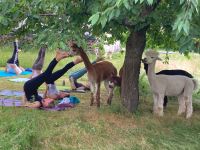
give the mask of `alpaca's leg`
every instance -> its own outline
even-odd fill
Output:
[[[186,111],[186,107],[185,98],[184,100],[183,95],[180,95],[178,98],[179,106],[178,113],[176,114],[180,115]]]
[[[168,97],[166,95],[164,98],[164,103],[163,104],[164,108],[166,108],[168,101]]]
[[[153,94],[153,98],[154,102],[153,107],[153,113],[156,114],[157,114],[158,102],[158,96],[155,94]]]
[[[192,115],[193,110],[192,101],[192,96],[186,96],[184,97],[186,104],[186,117],[187,119],[191,117]]]
[[[96,87],[95,94],[96,101],[97,103],[97,107],[100,107],[100,83],[96,83],[95,86],[96,86],[95,89]]]
[[[90,105],[91,106],[93,106],[94,102],[94,94],[95,93],[91,92]]]
[[[190,79],[187,83],[185,88],[184,89],[184,95],[183,93],[184,97],[186,106],[186,119],[190,118],[191,117],[193,112],[192,99],[192,94],[194,87],[194,86],[193,82],[190,82]]]
[[[95,85],[92,83],[90,83],[91,97],[90,101],[91,100],[90,106],[92,106],[94,102],[94,97],[95,89]]]
[[[111,105],[112,101],[114,88],[109,88],[109,94],[107,102],[107,104]]]
[[[158,101],[157,102],[158,106],[157,111],[159,116],[163,116],[164,112],[163,114],[163,106],[164,98],[164,94],[159,94],[158,97]]]
[[[108,95],[107,104],[111,105],[113,95],[114,87],[112,88],[109,87],[109,81],[108,80],[104,81],[104,83],[105,87],[108,92]]]

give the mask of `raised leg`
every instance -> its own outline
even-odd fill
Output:
[[[39,52],[38,55],[38,56],[34,63],[32,67],[33,70],[42,70],[44,62],[45,55],[46,49],[48,47],[44,46],[46,47],[41,47]]]

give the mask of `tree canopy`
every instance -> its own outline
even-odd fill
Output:
[[[161,1],[157,9],[149,15],[146,15],[144,11],[142,15],[141,13],[142,9],[147,6],[151,6],[158,1],[152,0],[107,0],[103,1],[97,0],[93,1],[79,0],[81,1],[75,0],[70,1],[62,0],[55,0],[51,1],[43,0],[0,0],[0,13],[1,11],[0,20],[0,34],[7,34],[15,31],[14,34],[18,36],[26,34],[34,34],[38,43],[47,42],[51,45],[55,46],[64,44],[65,39],[69,39],[72,37],[81,41],[84,32],[89,30],[93,32],[94,35],[101,36],[106,32],[112,34],[114,38],[124,40],[124,34],[128,34],[129,30],[126,29],[133,25],[135,30],[139,29],[148,24],[152,24],[148,32],[148,43],[151,46],[158,46],[162,48],[176,48],[182,51],[182,52],[192,50],[199,52],[199,23],[199,5],[198,0],[189,0],[171,1],[169,0]]]

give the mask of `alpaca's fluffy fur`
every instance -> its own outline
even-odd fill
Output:
[[[178,69],[173,69],[175,70],[161,70],[161,71],[156,73],[156,75],[162,74],[165,75],[178,75],[185,76],[191,78],[193,78],[193,76],[189,73],[187,71]],[[147,64],[144,62],[144,58],[142,61],[144,65],[144,68],[147,75],[148,72],[148,64]],[[163,104],[164,108],[166,108],[168,101],[168,99],[166,95],[164,98],[164,103]]]
[[[145,63],[149,64],[148,73],[148,79],[153,93],[154,105],[153,109],[154,113],[160,115],[158,116],[163,116],[163,103],[164,95],[169,96],[178,96],[179,106],[178,115],[182,114],[182,113],[186,112],[186,118],[190,118],[192,115],[193,110],[192,105],[192,93],[197,87],[197,81],[193,79],[184,76],[176,75],[177,76],[171,75],[156,75],[155,72],[155,68],[156,60],[162,60],[158,57],[160,53],[153,51],[148,51],[147,53],[146,51],[146,56]]]

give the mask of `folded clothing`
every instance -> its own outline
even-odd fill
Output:
[[[80,103],[80,101],[77,97],[73,96],[69,96],[71,97],[66,97],[61,100],[60,101],[58,104],[65,104],[63,103],[67,104],[66,103],[76,104]]]

